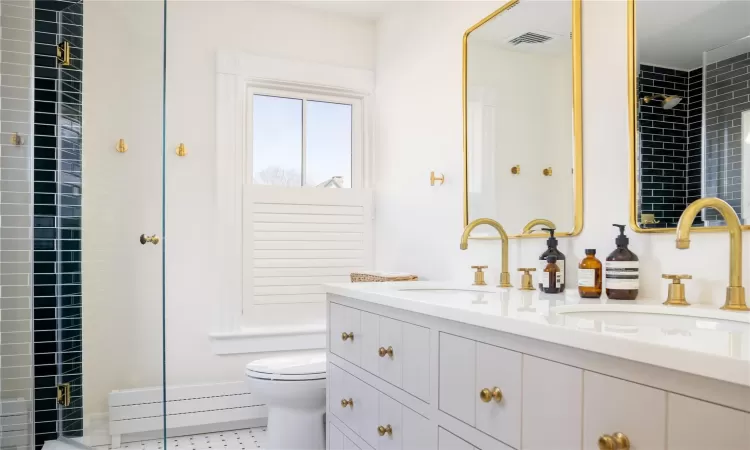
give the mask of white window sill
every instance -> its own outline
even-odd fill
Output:
[[[314,325],[306,325],[266,328],[244,328],[238,331],[209,333],[209,336],[214,354],[221,355],[298,350],[326,349],[326,327],[324,323]]]

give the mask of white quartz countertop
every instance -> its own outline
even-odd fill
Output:
[[[742,385],[750,387],[750,313],[721,311],[715,306],[666,307],[657,302],[638,301],[586,300],[579,298],[577,290],[569,290],[562,294],[545,294],[538,291],[524,291],[483,286],[459,286],[454,283],[419,282],[390,283],[345,283],[324,285],[325,292],[367,302],[581,349]]]

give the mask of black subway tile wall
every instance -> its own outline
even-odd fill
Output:
[[[687,103],[684,99],[688,92],[689,72],[641,64],[638,77],[639,89],[639,99],[658,94],[683,96],[683,101],[672,109],[663,109],[659,100],[648,103],[640,101],[638,126],[640,139],[639,168],[640,190],[639,194],[640,212],[654,214],[659,224],[645,225],[649,227],[674,227],[686,205],[686,184],[688,132],[688,110]]]
[[[741,117],[743,111],[750,109],[750,53],[744,53],[706,66],[705,90],[706,126],[706,163],[705,174],[706,195],[719,197],[727,201],[742,218],[742,162]],[[706,220],[717,221],[721,218],[713,211],[709,211],[705,213]]]
[[[687,104],[688,112],[688,132],[687,155],[687,204],[688,204],[702,197],[701,175],[702,165],[702,104],[703,82],[703,68],[697,68],[689,72]],[[695,226],[703,223],[700,214],[694,222]]]
[[[37,0],[35,4],[34,139],[34,320],[35,448],[40,450],[45,441],[62,436],[81,436],[83,426],[82,393],[81,272],[81,162],[82,153],[81,130],[81,78],[83,5],[81,0]],[[56,59],[57,44],[63,41],[70,42],[72,57],[71,66],[59,66]],[[71,384],[72,399],[69,407],[58,406],[56,385]]]

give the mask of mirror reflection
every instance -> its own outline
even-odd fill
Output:
[[[636,37],[637,108],[635,220],[641,228],[674,228],[687,204],[703,197],[717,197],[729,202],[746,225],[750,214],[750,164],[743,161],[743,154],[750,152],[750,73],[750,2],[718,0],[702,1],[658,1],[636,0]],[[692,225],[702,227],[725,225],[721,217],[714,210],[704,209]]]
[[[513,2],[489,20],[468,32],[465,45],[465,121],[467,170],[465,223],[483,217],[495,219],[504,226],[510,236],[535,231],[552,224],[561,236],[575,231],[577,224],[577,180],[581,176],[575,165],[581,153],[580,140],[576,139],[575,124],[580,118],[580,108],[574,108],[574,44],[574,8],[571,2],[562,1]]]

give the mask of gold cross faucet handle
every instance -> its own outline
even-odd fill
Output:
[[[484,277],[484,274],[483,269],[485,269],[489,267],[487,266],[478,265],[476,266],[471,266],[471,268],[476,270],[475,274],[474,275],[475,277],[473,285],[480,286],[485,286],[486,284]]]
[[[685,292],[685,286],[680,281],[684,279],[692,279],[692,275],[682,274],[663,274],[661,278],[672,280],[672,282],[668,287],[668,293],[666,301],[662,304],[670,306],[687,306],[690,304],[686,301]]]
[[[519,268],[518,271],[523,273],[521,277],[521,285],[520,290],[535,290],[531,273],[532,272],[536,271],[536,268]]]

